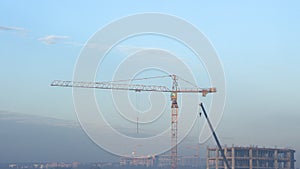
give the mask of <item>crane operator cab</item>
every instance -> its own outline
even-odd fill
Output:
[[[177,93],[176,92],[172,92],[171,94],[172,108],[178,108],[177,101]]]

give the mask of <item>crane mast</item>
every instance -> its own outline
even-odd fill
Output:
[[[72,81],[54,80],[51,84],[51,86],[67,87],[86,88],[104,89],[119,90],[126,90],[139,92],[144,91],[163,92],[167,92],[171,94],[171,169],[177,169],[178,156],[177,155],[177,149],[178,127],[178,108],[177,99],[178,93],[201,93],[205,97],[208,93],[212,93],[216,92],[216,88],[202,88],[195,86],[192,88],[182,88],[178,86],[178,80],[179,78],[191,84],[191,83],[183,79],[176,75],[170,75],[166,76],[161,76],[144,78],[114,81],[104,82],[84,82]],[[134,84],[126,83],[118,83],[121,82],[127,81],[129,82],[135,80],[141,80],[155,78],[160,78],[163,77],[171,77],[172,81],[172,87],[171,89],[165,86],[151,85]]]
[[[177,96],[178,86],[177,77],[176,75],[172,75],[173,84],[172,85],[171,102],[172,100],[171,109],[171,168],[173,169],[177,169],[177,161],[178,163],[177,154],[177,139],[178,129],[177,131],[178,125],[178,111]]]

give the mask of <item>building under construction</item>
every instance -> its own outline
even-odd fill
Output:
[[[295,169],[294,163],[295,163],[294,155],[295,151],[290,149],[266,148],[261,148],[255,147],[249,146],[251,147],[223,147],[224,152],[229,164],[232,169]],[[207,148],[207,154],[206,169],[227,169],[220,152],[218,148]]]

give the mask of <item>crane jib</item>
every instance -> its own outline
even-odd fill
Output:
[[[204,97],[207,93],[212,93],[216,92],[216,88],[204,88],[206,89],[200,88],[179,88],[178,86],[177,90],[172,90],[165,86],[151,85],[131,84],[122,84],[107,82],[82,82],[66,81],[56,80],[51,83],[51,86],[69,87],[84,88],[108,89],[121,90],[129,90],[138,92],[145,91],[161,92],[180,93],[203,93]]]

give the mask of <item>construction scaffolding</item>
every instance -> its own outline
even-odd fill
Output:
[[[294,156],[295,150],[290,149],[268,148],[263,148],[255,147],[249,146],[251,147],[224,147],[223,150],[230,165],[232,169],[295,169],[294,165],[295,161]],[[207,148],[207,159],[206,163],[207,169],[227,169],[226,165],[225,165],[222,157],[218,148]]]

